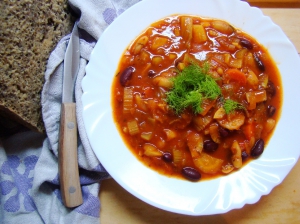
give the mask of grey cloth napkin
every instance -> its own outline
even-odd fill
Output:
[[[100,202],[98,197],[101,181],[110,176],[101,165],[90,146],[85,130],[82,115],[82,105],[81,98],[82,94],[81,81],[85,74],[85,67],[88,63],[91,52],[97,40],[108,25],[120,14],[139,0],[69,0],[69,4],[80,17],[77,23],[80,30],[80,51],[81,55],[79,72],[76,80],[75,93],[79,137],[78,144],[78,160],[80,171],[80,180],[83,199],[83,204],[73,209],[66,208],[62,203],[59,184],[58,167],[58,145],[62,88],[63,66],[63,59],[70,35],[62,38],[50,56],[45,74],[45,82],[42,93],[42,110],[47,136],[29,131],[19,133],[4,139],[0,139],[0,208],[0,223],[99,223],[100,209]]]

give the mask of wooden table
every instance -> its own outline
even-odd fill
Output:
[[[210,223],[220,224],[225,223],[235,224],[270,223],[276,224],[279,223],[286,223],[293,224],[300,223],[300,160],[281,184],[274,188],[270,194],[261,198],[256,204],[250,205],[246,205],[241,209],[233,210],[225,214],[220,215],[204,216],[194,217],[176,214],[164,211],[147,204],[131,195],[126,191],[112,179],[103,181],[101,186],[100,197],[101,204],[100,219],[101,223],[106,224],[170,224],[168,223],[177,224]],[[295,46],[300,57],[300,0],[287,0],[288,4],[283,4],[273,0],[275,3],[257,3],[257,0],[252,0],[253,4],[261,8],[265,15],[270,16],[274,22],[280,26]],[[295,71],[299,76],[300,71]],[[270,2],[272,0],[266,0],[266,2]]]

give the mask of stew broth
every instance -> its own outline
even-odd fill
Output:
[[[268,51],[253,38],[240,30],[223,21],[184,15],[178,15],[165,18],[152,24],[138,37],[132,43],[124,53],[120,61],[112,87],[112,103],[114,120],[125,143],[135,156],[147,166],[165,175],[174,177],[185,178],[194,181],[226,175],[239,169],[249,161],[258,157],[263,151],[279,119],[282,102],[282,87],[279,72]],[[215,86],[217,97],[213,98],[203,93],[205,87],[200,84],[199,90],[187,92],[185,100],[177,99],[178,93],[173,93],[176,89],[176,78],[185,74],[193,76],[193,69],[200,72],[209,85]],[[189,102],[200,100],[191,96],[197,91],[202,101],[194,106]],[[198,107],[198,112],[194,112],[193,107]],[[174,101],[170,96],[175,94]],[[209,86],[207,92],[213,88]],[[188,84],[185,88],[191,88]],[[186,105],[183,109],[181,104]]]

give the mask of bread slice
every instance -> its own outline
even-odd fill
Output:
[[[71,32],[74,22],[74,18],[71,14],[66,0],[53,0],[49,1],[31,0],[26,0],[22,1],[16,0],[1,0],[0,3],[0,115],[14,120],[29,128],[40,132],[44,132],[44,127],[41,114],[41,92],[44,81],[44,74],[48,58],[51,52],[62,37]]]

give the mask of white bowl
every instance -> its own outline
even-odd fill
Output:
[[[189,215],[199,215],[220,214],[258,201],[262,195],[266,195],[277,185],[281,183],[297,161],[300,153],[298,139],[300,131],[300,110],[299,103],[295,101],[299,92],[299,80],[300,62],[299,57],[294,47],[280,28],[276,25],[258,9],[250,6],[246,3],[238,0],[184,0],[143,0],[127,10],[114,21],[104,32],[93,50],[82,84],[83,92],[82,100],[83,104],[83,115],[84,123],[89,140],[96,155],[102,164],[114,179],[124,188],[135,196],[152,205],[168,211]],[[282,77],[284,91],[282,114],[275,131],[264,152],[259,158],[249,163],[237,172],[226,176],[207,181],[192,182],[163,176],[148,168],[139,161],[124,144],[114,123],[111,104],[111,86],[121,55],[129,44],[133,40],[152,23],[162,18],[174,14],[188,14],[225,20],[254,37],[268,49],[277,64]]]

